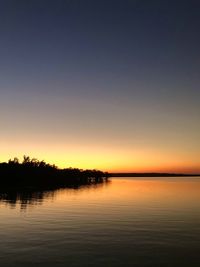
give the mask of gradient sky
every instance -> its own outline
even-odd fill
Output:
[[[5,161],[16,156],[20,158],[25,154],[64,167],[96,168],[109,171],[163,171],[200,172],[200,49],[200,17],[200,2],[191,0],[185,1],[114,0],[101,1],[73,0],[38,1],[2,0],[0,4],[0,161]]]

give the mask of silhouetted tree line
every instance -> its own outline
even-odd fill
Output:
[[[48,187],[46,188],[54,187],[77,186],[86,184],[86,185],[98,182],[108,178],[108,173],[103,172],[98,170],[84,170],[76,168],[71,168],[59,169],[57,166],[49,164],[44,161],[40,161],[37,159],[24,156],[22,163],[19,162],[18,158],[11,159],[6,163],[0,163],[0,186],[11,186],[16,187],[25,186],[29,186]]]

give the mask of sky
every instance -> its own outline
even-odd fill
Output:
[[[21,160],[24,154],[52,163],[60,167],[94,168],[114,172],[138,172],[151,171],[188,172],[195,173],[200,172],[200,74],[200,34],[199,1],[190,0],[186,1],[125,0],[121,1],[55,0],[31,0],[27,1],[3,0],[0,3],[0,161],[5,161],[16,156]]]

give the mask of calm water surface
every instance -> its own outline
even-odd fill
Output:
[[[113,178],[110,182],[80,189],[67,189],[45,192],[18,193],[14,192],[0,194],[0,267],[17,266],[23,267],[36,266],[109,266],[147,266],[156,267],[175,266],[200,267],[200,178]]]

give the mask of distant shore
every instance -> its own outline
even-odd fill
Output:
[[[199,174],[170,173],[158,173],[154,172],[148,173],[141,173],[137,172],[127,173],[123,172],[119,173],[113,173],[103,172],[99,170],[84,170],[76,168],[70,168],[60,169],[54,165],[49,164],[43,161],[40,161],[36,159],[32,159],[25,155],[23,161],[20,163],[18,159],[16,158],[7,162],[0,163],[0,187],[13,188],[42,188],[46,189],[49,188],[74,187],[78,187],[84,185],[89,185],[93,184],[102,183],[110,177],[190,177],[196,177],[200,176]]]
[[[154,173],[109,173],[109,177],[196,177],[200,176],[200,174],[192,174],[176,173],[156,173],[152,172]]]

